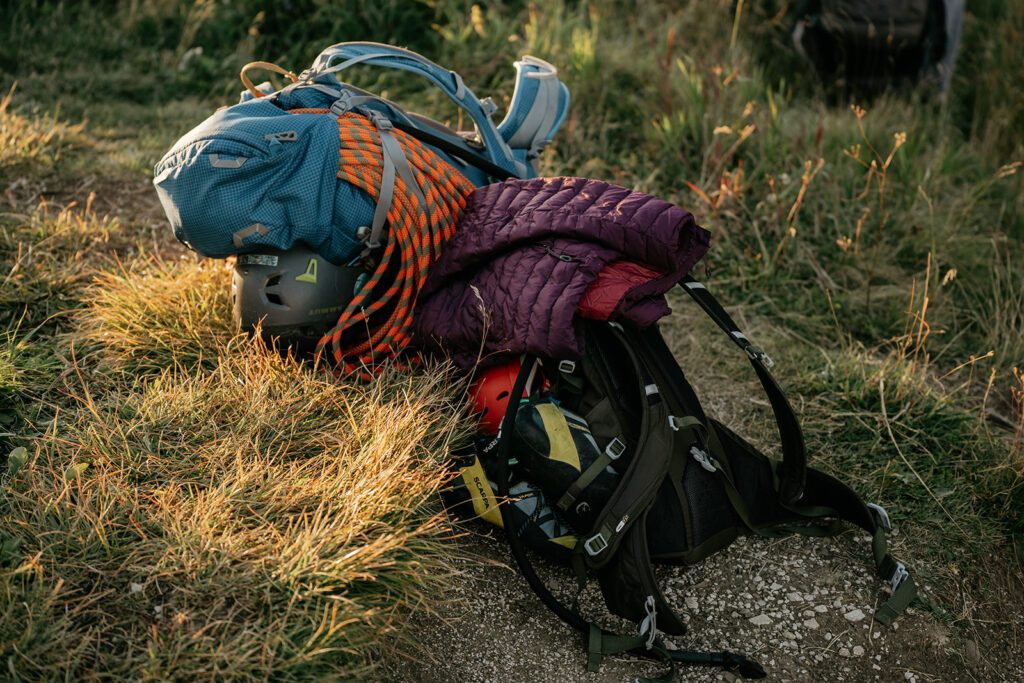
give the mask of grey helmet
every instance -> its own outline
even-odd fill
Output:
[[[238,255],[232,283],[233,318],[238,329],[251,333],[261,324],[262,338],[268,344],[276,343],[302,353],[313,351],[321,337],[333,328],[340,316],[366,278],[359,279],[367,272],[361,265],[336,266],[305,246],[298,245],[286,251],[268,248],[256,252]]]

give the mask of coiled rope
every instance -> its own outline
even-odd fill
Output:
[[[453,235],[466,203],[466,198],[475,186],[454,167],[416,139],[396,128],[387,132],[396,139],[413,173],[426,204],[422,206],[415,188],[410,188],[400,176],[394,178],[394,194],[387,216],[387,241],[374,271],[341,315],[334,328],[318,342],[318,352],[333,360],[341,369],[366,375],[366,365],[379,372],[381,361],[395,358],[408,344],[416,297],[447,240]],[[347,112],[338,117],[340,154],[338,177],[362,189],[376,201],[380,195],[385,161],[381,133],[367,117],[354,112]],[[328,109],[292,109],[296,113],[329,113]]]

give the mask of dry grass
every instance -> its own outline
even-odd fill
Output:
[[[83,124],[69,125],[60,121],[55,115],[45,114],[27,117],[15,113],[11,108],[15,87],[12,86],[9,92],[0,99],[0,178],[9,168],[16,168],[30,163],[43,164],[52,164],[57,161],[62,151],[70,147],[83,145],[87,142],[82,134]]]
[[[113,271],[102,271],[95,277],[85,294],[91,305],[81,310],[77,317],[75,339],[90,349],[105,371],[126,373],[157,372],[172,365],[214,367],[220,351],[235,334],[231,323],[230,280],[232,270],[221,261],[183,262],[170,263],[155,259]]]
[[[445,475],[439,466],[457,425],[442,371],[420,376],[388,374],[373,386],[352,386],[239,338],[226,346],[209,373],[179,365],[106,395],[94,396],[87,375],[77,374],[67,388],[79,404],[58,414],[45,436],[32,440],[28,463],[5,478],[0,531],[7,550],[0,576],[0,635],[9,669],[19,679],[54,678],[196,680],[228,675],[245,680],[367,677],[376,656],[410,651],[402,620],[411,610],[429,607],[432,588],[452,580],[446,524],[430,504]]]

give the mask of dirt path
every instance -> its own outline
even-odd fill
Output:
[[[772,681],[1024,681],[1024,615],[1018,583],[1016,604],[1003,603],[1009,613],[996,623],[975,623],[973,638],[954,641],[949,630],[925,610],[912,608],[890,628],[880,627],[870,616],[888,593],[873,575],[868,537],[851,531],[835,539],[743,539],[694,569],[664,568],[659,577],[671,601],[685,613],[690,633],[672,640],[677,647],[699,650],[733,649],[761,662]],[[421,618],[419,636],[425,657],[392,674],[395,680],[427,683],[517,681],[632,681],[639,675],[659,675],[663,667],[631,658],[607,658],[599,673],[587,673],[583,639],[539,602],[522,578],[509,567],[504,540],[483,535],[488,531],[474,524],[477,533],[466,544],[488,561],[466,563],[464,581],[452,593],[464,603],[445,606],[436,618]],[[734,680],[720,669],[681,668],[677,681]],[[571,589],[566,570],[548,569],[544,573],[552,588]],[[594,615],[605,614],[599,593],[587,592],[583,611]],[[898,530],[893,540],[897,550],[900,544]]]

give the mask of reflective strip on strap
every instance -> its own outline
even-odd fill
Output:
[[[735,330],[730,332],[731,336],[738,340],[748,342],[750,341],[743,333],[737,330]]]

